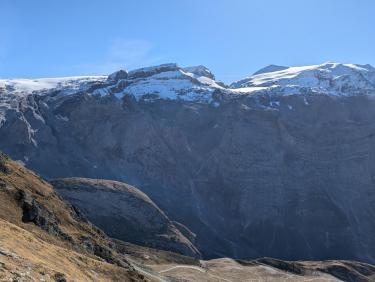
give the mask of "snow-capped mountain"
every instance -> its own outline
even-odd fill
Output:
[[[45,92],[52,89],[57,90],[64,90],[67,94],[72,93],[79,91],[86,90],[88,85],[94,82],[99,82],[107,80],[107,76],[77,76],[75,77],[47,78],[35,79],[0,79],[0,94],[11,94],[23,96],[34,93],[36,94],[47,93]]]
[[[375,92],[375,68],[369,65],[343,64],[329,62],[321,65],[316,65],[299,67],[279,68],[271,68],[258,72],[254,75],[231,84],[231,89],[244,88],[244,91],[258,88],[258,90],[266,90],[281,94],[290,94],[307,93],[305,92],[333,95],[339,95],[372,94]]]
[[[344,95],[371,94],[375,91],[375,70],[371,65],[340,64],[331,62],[320,65],[297,67],[287,67],[271,65],[260,70],[251,76],[233,83],[229,87],[216,80],[211,71],[203,66],[181,68],[175,64],[166,64],[129,71],[121,70],[107,76],[89,76],[57,78],[29,79],[0,79],[0,98],[3,102],[8,99],[7,95],[26,96],[30,94],[44,95],[53,92],[54,94],[69,95],[85,91],[90,94],[103,96],[112,95],[121,98],[125,95],[132,95],[138,100],[168,99],[172,100],[212,102],[212,93],[217,90],[227,93],[229,98],[232,93],[234,97],[239,93],[246,94],[271,94],[287,95],[294,94],[313,94]]]
[[[165,64],[161,65],[133,70],[129,72],[122,70],[118,71],[107,76],[87,76],[55,78],[29,79],[14,79],[0,80],[0,97],[7,95],[26,96],[29,94],[44,95],[54,92],[54,94],[67,95],[73,94],[85,91],[93,95],[101,95],[99,96],[112,95],[121,98],[126,94],[134,96],[137,100],[142,98],[147,99],[157,98],[166,99],[174,99],[192,101],[210,101],[212,92],[216,89],[224,89],[223,84],[216,81],[212,73],[206,68],[202,66],[182,68],[174,64]]]
[[[123,70],[109,75],[107,83],[102,86],[97,88],[93,93],[103,96],[112,94],[120,98],[127,94],[134,96],[137,100],[142,99],[164,99],[192,101],[211,101],[211,94],[216,89],[223,89],[223,86],[214,80],[214,77],[208,69],[202,66],[182,68],[174,64],[165,64],[159,66],[137,69],[128,73]]]
[[[255,257],[268,256],[286,259],[320,259],[343,258],[375,262],[374,182],[375,176],[375,106],[374,68],[368,65],[327,63],[320,65],[301,67],[267,67],[247,78],[228,86],[218,82],[210,71],[202,66],[185,68],[169,64],[129,71],[121,70],[108,76],[27,80],[1,80],[0,109],[0,149],[46,178],[77,177],[110,179],[123,181],[140,188],[174,221],[181,223],[195,234],[194,245],[205,257],[228,256],[247,259]]]

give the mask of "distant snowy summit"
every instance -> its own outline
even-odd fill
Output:
[[[271,91],[272,93],[287,94],[314,93],[334,95],[346,95],[367,94],[374,93],[375,89],[375,68],[369,65],[347,64],[343,64],[329,62],[319,65],[296,67],[287,67],[271,66],[255,73],[254,75],[231,84],[232,89],[242,89],[243,92],[250,91]]]
[[[17,96],[23,96],[31,94],[36,94],[38,95],[59,92],[60,95],[74,94],[81,92],[86,92],[90,94],[103,96],[108,95],[113,95],[120,98],[126,95],[132,95],[137,99],[153,99],[157,98],[166,99],[177,99],[193,101],[206,101],[210,100],[211,94],[215,89],[227,89],[225,85],[215,80],[214,76],[209,69],[203,66],[199,66],[182,68],[175,64],[164,64],[161,65],[138,69],[130,71],[120,70],[107,76],[89,76],[35,79],[4,79],[0,80],[0,97],[11,94]]]
[[[272,65],[265,67],[246,78],[233,83],[229,87],[216,80],[212,72],[204,66],[186,67],[181,67],[176,64],[167,64],[128,71],[120,70],[107,76],[90,76],[32,79],[0,79],[0,104],[8,99],[4,96],[26,96],[30,94],[44,95],[52,92],[56,95],[68,95],[83,92],[94,95],[104,96],[111,95],[121,99],[124,95],[131,95],[138,99],[148,100],[163,99],[206,102],[212,101],[212,94],[216,91],[220,91],[228,96],[265,94],[270,95],[317,94],[337,95],[342,96],[375,93],[375,70],[371,65],[343,64],[329,62],[319,65],[296,67],[289,67]]]
[[[188,67],[184,68],[180,67],[176,64],[164,64],[162,65],[138,69],[129,72],[122,70],[109,75],[107,81],[102,87],[95,90],[93,94],[98,94],[102,96],[107,95],[114,95],[119,98],[125,95],[131,95],[137,99],[172,99],[170,100],[178,99],[190,101],[210,101],[212,92],[216,89],[227,89],[225,85],[215,80],[214,76],[209,69],[203,66]]]
[[[40,94],[51,89],[60,90],[64,89],[68,93],[74,93],[78,91],[86,89],[85,86],[89,85],[90,83],[104,81],[107,79],[107,76],[75,76],[71,77],[46,78],[28,79],[0,79],[0,94],[16,94],[21,96],[26,95],[33,93],[38,93]]]

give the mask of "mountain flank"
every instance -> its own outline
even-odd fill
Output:
[[[67,178],[65,179],[58,179],[51,182],[58,193],[75,206],[92,222],[103,230],[110,236],[124,241],[155,248],[177,252],[188,256],[199,257],[199,252],[188,238],[193,240],[195,235],[181,224],[174,224],[156,204],[147,196],[136,188],[127,184],[115,181],[78,178]],[[187,238],[182,234],[187,232]]]

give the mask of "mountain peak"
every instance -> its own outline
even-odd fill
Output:
[[[213,80],[215,80],[215,77],[213,73],[206,67],[202,65],[197,65],[199,66],[192,66],[183,68],[184,71],[191,73],[198,76],[201,76],[209,78]]]
[[[133,79],[136,78],[142,78],[151,76],[160,73],[170,71],[178,71],[179,69],[178,65],[174,63],[166,63],[168,64],[163,64],[154,66],[146,67],[133,70],[128,73],[129,74],[129,78]]]
[[[128,78],[128,72],[125,70],[121,69],[121,70],[115,72],[109,75],[107,80],[110,81],[117,81],[119,80]]]
[[[270,64],[272,65],[269,65],[255,72],[253,75],[256,75],[264,73],[274,72],[284,70],[290,68],[286,66],[282,66],[276,65]]]

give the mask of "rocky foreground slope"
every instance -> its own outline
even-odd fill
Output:
[[[268,68],[253,76],[227,86],[217,82],[205,67],[183,68],[171,64],[129,72],[121,71],[106,77],[80,79],[64,78],[47,85],[45,80],[37,80],[31,91],[27,81],[2,81],[1,99],[0,148],[47,178],[72,177],[84,177],[120,180],[135,186],[147,194],[165,213],[170,220],[180,222],[197,235],[195,245],[205,258],[226,256],[246,259],[267,256],[290,260],[301,259],[353,259],[374,263],[375,259],[375,192],[374,188],[375,170],[375,95],[374,67],[357,65],[328,63],[323,65],[294,68]]]
[[[114,244],[103,232],[81,217],[77,210],[60,198],[54,191],[51,185],[44,181],[37,175],[0,153],[0,281],[34,281],[38,279],[42,281],[92,281],[96,280],[103,281],[147,281],[143,275],[137,272],[125,257],[117,252]]]

